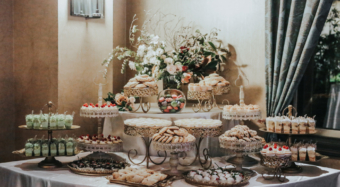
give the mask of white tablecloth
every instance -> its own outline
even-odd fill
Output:
[[[138,152],[138,154],[145,154],[145,148],[143,140],[139,137],[135,137],[124,134],[124,120],[134,118],[138,118],[142,117],[147,118],[151,118],[166,119],[172,121],[179,119],[196,118],[213,119],[217,119],[222,120],[223,124],[223,132],[230,129],[239,123],[236,121],[224,120],[221,118],[222,110],[214,109],[209,112],[204,112],[194,113],[191,107],[186,107],[182,112],[178,113],[163,114],[156,105],[157,104],[153,103],[152,107],[148,113],[143,113],[140,108],[139,111],[135,113],[125,112],[120,112],[120,116],[112,118],[106,118],[104,122],[103,132],[104,136],[108,136],[109,134],[122,137],[124,142],[123,147],[124,152],[127,152],[131,149],[136,149]],[[212,138],[205,138],[202,142],[201,149],[207,148],[209,147],[210,154],[213,156],[220,156],[224,154],[219,151],[218,137]],[[151,155],[157,156],[157,152],[151,148]],[[193,155],[194,151],[192,151],[187,155]]]
[[[108,183],[108,180],[104,177],[84,176],[72,173],[66,166],[56,169],[49,170],[38,168],[36,164],[42,160],[42,158],[36,159],[2,163],[0,165],[0,186],[3,187],[111,187],[122,186],[120,185]],[[299,164],[303,169],[302,173],[287,176],[287,181],[281,184],[277,179],[269,180],[264,180],[259,173],[249,181],[251,182],[246,186],[263,186],[267,187],[271,186],[290,187],[331,187],[340,186],[339,174],[340,170],[303,164]],[[171,185],[174,187],[188,187],[193,186],[188,184],[183,180],[177,180]],[[169,162],[167,161],[160,166],[151,165],[151,169],[160,170],[170,169]],[[230,165],[225,162],[225,158],[217,157],[212,160],[220,166]],[[77,159],[77,157],[58,157],[59,160],[65,163],[70,162]],[[257,165],[250,168],[260,173],[264,171],[264,167]],[[180,170],[196,169],[200,168],[196,165],[191,167],[179,167]],[[116,153],[125,158],[127,158],[126,153]],[[158,157],[152,157],[156,161],[160,161],[163,159]],[[138,156],[135,161],[139,161],[144,157]],[[78,156],[85,156],[89,153],[83,153]],[[134,167],[145,167],[143,166],[131,166]]]

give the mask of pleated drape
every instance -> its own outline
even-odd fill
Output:
[[[333,0],[266,0],[266,26],[265,30],[266,48],[265,62],[266,84],[267,115],[277,114],[291,102],[308,64],[312,56],[332,4]]]

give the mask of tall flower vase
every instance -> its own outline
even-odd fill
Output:
[[[168,89],[181,89],[181,87],[179,88],[177,88],[177,83],[175,79],[175,76],[173,75],[169,75],[171,76],[165,77],[163,79],[163,90]]]

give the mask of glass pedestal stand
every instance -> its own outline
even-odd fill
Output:
[[[189,151],[194,148],[195,144],[195,142],[178,143],[174,144],[169,144],[157,142],[154,142],[153,146],[156,150],[161,151],[166,151],[170,152],[170,161],[169,159],[170,167],[172,169],[168,170],[162,171],[162,173],[172,176],[176,176],[176,179],[178,179],[182,178],[182,172],[177,169],[179,164],[179,159],[178,154],[181,152],[185,152]]]
[[[199,112],[200,111],[208,112],[212,109],[209,108],[211,108],[209,104],[210,102],[212,92],[210,91],[188,91],[188,92],[187,96],[188,100],[197,100],[198,102],[197,104],[193,104],[192,109],[195,113]],[[204,100],[209,100],[207,101],[206,101],[203,105]]]
[[[138,155],[138,151],[136,149],[132,149],[128,151],[128,158],[133,164],[138,165],[142,164],[145,160],[147,168],[149,168],[149,164],[150,160],[153,164],[158,165],[159,165],[163,164],[167,157],[167,155],[166,151],[164,151],[165,155],[163,160],[159,163],[157,163],[151,159],[150,154],[150,147],[152,140],[152,138],[151,138],[154,134],[160,132],[158,131],[164,127],[154,128],[144,127],[140,127],[124,125],[124,133],[131,136],[137,136],[141,137],[144,141],[144,142],[146,149],[146,153],[144,158],[141,162],[137,163],[136,163],[132,161],[132,157]],[[132,151],[136,152],[135,153],[134,156],[130,156]],[[161,156],[159,152],[159,150],[157,153],[160,158]]]
[[[230,158],[225,161],[234,165],[236,171],[241,171],[245,173],[247,175],[252,176],[256,175],[256,171],[255,173],[254,171],[249,169],[243,168],[243,166],[249,167],[249,165],[244,165],[244,163],[248,164],[248,163],[256,161],[257,164],[258,162],[256,160],[247,156],[245,156],[246,154],[244,150],[233,150],[225,149],[228,153],[228,151],[232,151],[236,153],[236,156]],[[248,160],[250,161],[245,160],[246,158],[251,160]],[[254,165],[253,163],[252,165]]]
[[[217,137],[221,135],[223,130],[222,125],[221,126],[206,128],[197,128],[191,127],[193,128],[187,127],[179,127],[187,130],[189,134],[191,134],[197,138],[198,138],[198,143],[196,143],[196,154],[194,160],[190,163],[188,164],[178,163],[183,166],[188,166],[193,165],[197,159],[199,163],[204,169],[208,169],[211,167],[212,163],[212,161],[209,155],[209,149],[207,148],[203,149],[203,153],[202,151],[203,157],[205,159],[201,160],[201,156],[200,151],[201,144],[204,138],[209,137]],[[187,155],[184,151],[185,156],[181,159],[184,161]]]
[[[128,97],[132,96],[135,97],[139,97],[140,102],[138,108],[130,112],[135,112],[139,110],[140,107],[144,113],[147,113],[151,108],[151,102],[143,103],[143,97],[148,97],[158,95],[158,88],[156,87],[153,88],[136,89],[134,88],[125,88],[124,91],[124,95],[126,95]]]

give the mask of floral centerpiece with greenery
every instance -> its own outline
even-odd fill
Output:
[[[182,26],[175,30],[168,27],[168,21],[163,25],[165,41],[161,41],[158,35],[149,33],[147,27],[152,24],[152,19],[156,14],[142,24],[140,29],[134,23],[137,19],[135,15],[131,24],[129,34],[129,39],[132,49],[117,46],[101,64],[107,68],[109,64],[115,57],[119,60],[123,60],[121,72],[124,73],[127,65],[138,74],[147,74],[159,80],[163,80],[165,88],[174,86],[179,88],[182,83],[189,83],[192,76],[195,80],[203,79],[210,73],[218,71],[223,71],[223,66],[230,55],[229,51],[223,47],[222,41],[217,38],[218,34],[218,29],[212,29],[210,33],[203,34],[198,30],[192,31],[192,27],[188,26],[184,27]],[[104,76],[106,76],[107,69],[106,68]],[[162,21],[158,20],[157,25]]]

